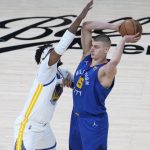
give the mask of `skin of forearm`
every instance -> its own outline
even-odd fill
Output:
[[[85,22],[85,28],[89,31],[99,29],[99,30],[108,29],[117,30],[116,25],[114,24],[109,23],[105,22],[102,22],[92,21],[90,22]]]
[[[111,61],[116,67],[119,63],[121,59],[121,57],[123,53],[125,43],[125,39],[123,37],[122,39],[117,46],[117,47],[114,53],[113,54]]]
[[[84,53],[84,51],[88,51],[91,46],[92,36],[92,32],[87,30],[84,28],[84,23],[81,31],[83,39],[82,37],[81,40],[83,51],[83,55]],[[85,42],[86,40],[86,44]]]
[[[82,21],[82,19],[79,15],[76,19],[69,28],[70,29],[68,29],[71,33],[76,34],[76,32],[79,26]]]

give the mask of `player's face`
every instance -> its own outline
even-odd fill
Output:
[[[108,48],[104,42],[100,41],[92,41],[92,46],[90,52],[91,52],[91,56],[93,59],[97,59],[101,57],[103,57],[107,54],[108,50]]]

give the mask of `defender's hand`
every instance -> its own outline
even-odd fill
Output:
[[[85,7],[79,16],[81,19],[84,19],[88,12],[92,7],[93,3],[93,0],[91,0]]]
[[[66,78],[63,79],[63,84],[64,88],[65,86],[69,88],[72,88],[72,84],[73,84],[72,78],[70,74],[68,74]]]

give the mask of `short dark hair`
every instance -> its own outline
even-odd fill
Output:
[[[103,34],[99,35],[93,38],[95,42],[96,41],[101,41],[106,43],[108,47],[109,46],[110,48],[111,44],[111,41],[109,37],[110,36],[104,35],[106,34]]]
[[[35,60],[37,64],[40,64],[41,56],[44,50],[49,47],[53,47],[52,46],[51,44],[44,44],[46,45],[39,46],[37,50],[36,51],[35,56]]]

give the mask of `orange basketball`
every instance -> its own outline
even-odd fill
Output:
[[[127,20],[126,20],[123,22],[122,23],[119,27],[119,31],[121,35],[121,36],[130,35],[134,35],[139,32],[140,36],[142,33],[142,28],[141,24],[137,21],[133,19],[129,19]]]

